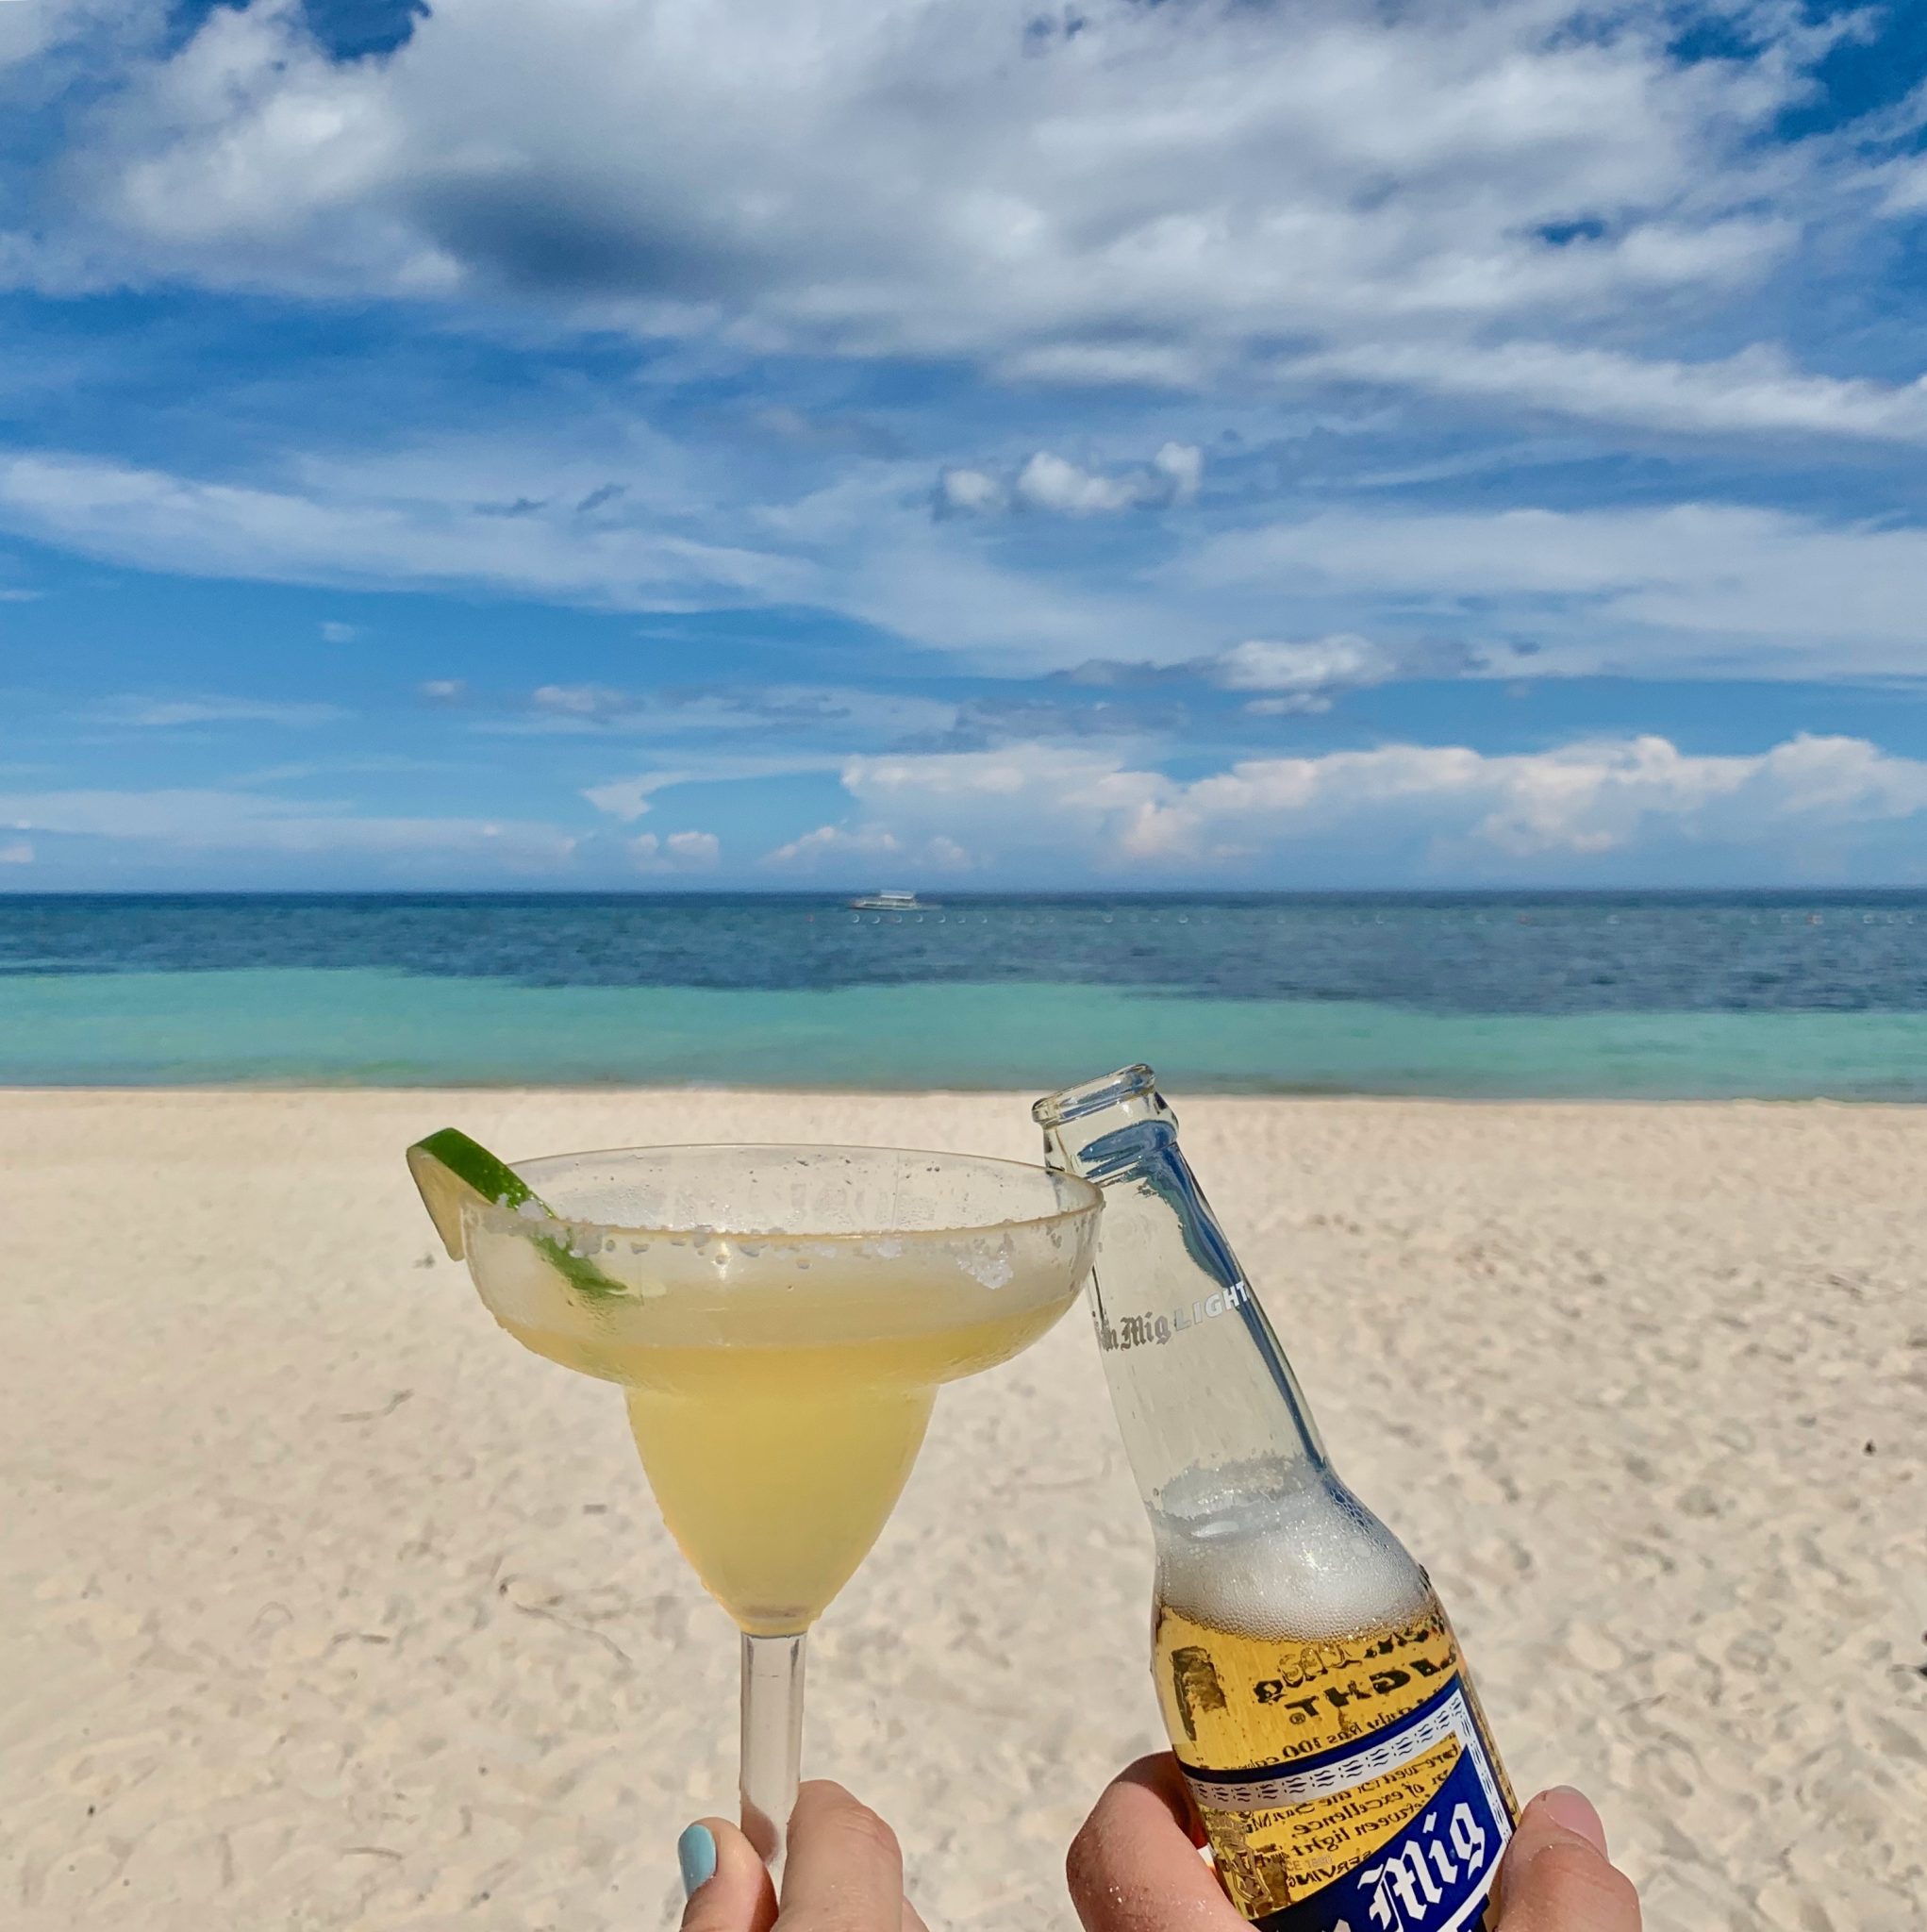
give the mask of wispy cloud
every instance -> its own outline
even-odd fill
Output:
[[[686,782],[689,774],[674,770],[640,774],[585,789],[580,795],[597,810],[624,823],[632,823],[649,811],[651,799],[656,791]]]
[[[575,718],[591,718],[636,708],[637,699],[624,691],[593,685],[544,685],[534,690],[530,695],[530,703],[536,710]]]
[[[1922,675],[1919,585],[1927,579],[1927,528],[1911,524],[1837,525],[1802,514],[1730,504],[1698,503],[1648,508],[1366,515],[1343,511],[1228,533],[1206,541],[1172,571],[1204,591],[1239,590],[1257,600],[1320,589],[1421,599],[1438,615],[1482,610],[1487,625],[1515,635],[1522,628],[1545,644],[1533,665],[1538,675],[1581,675],[1604,671],[1729,675],[1741,663],[1752,675]]]
[[[851,749],[859,741],[939,734],[955,727],[960,707],[939,699],[851,686],[766,683],[627,690],[599,685],[546,686],[501,699],[480,727],[494,733],[576,736],[589,735],[681,742],[737,738],[749,729],[789,745],[827,740]],[[787,751],[751,761],[799,770],[796,752]]]
[[[582,790],[580,795],[599,812],[623,823],[632,823],[649,812],[656,793],[682,785],[734,783],[839,770],[844,759],[837,755],[790,756],[729,753],[725,751],[701,754],[677,768],[656,769],[604,782]]]
[[[1346,632],[1305,641],[1245,640],[1221,652],[1171,663],[1097,658],[1054,675],[1055,683],[1126,690],[1195,681],[1231,692],[1248,693],[1245,710],[1259,717],[1326,712],[1340,695],[1404,678],[1455,676],[1477,673],[1481,660],[1462,644],[1432,639],[1391,644]]]
[[[398,498],[374,487],[399,480],[364,474],[318,477],[307,491],[191,478],[82,456],[0,453],[0,525],[87,554],[144,568],[257,579],[417,587],[480,585],[640,609],[805,599],[821,586],[807,563],[655,529],[593,527],[573,519],[478,519],[465,507],[435,494]]]
[[[1586,420],[1692,435],[1718,433],[1832,438],[1912,444],[1927,443],[1927,376],[1901,384],[1802,372],[1780,347],[1759,344],[1715,362],[1640,358],[1617,351],[1516,341],[1497,345],[1436,340],[1421,342],[1376,343],[1333,348],[1287,366],[1298,379],[1340,377],[1553,411]]]
[[[0,794],[0,819],[43,838],[110,840],[168,848],[174,854],[251,852],[285,855],[329,855],[397,859],[487,857],[517,868],[553,869],[568,861],[578,842],[577,835],[556,826],[522,821],[357,813],[351,806],[291,800],[255,791],[185,788],[117,791],[102,788]]]
[[[345,708],[332,703],[313,701],[276,701],[216,695],[174,699],[130,695],[107,702],[98,713],[104,721],[141,729],[160,729],[227,724],[302,727],[330,724],[351,715]]]

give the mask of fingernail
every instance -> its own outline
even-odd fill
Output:
[[[692,1824],[684,1830],[677,1840],[676,1854],[686,1896],[690,1896],[714,1874],[717,1867],[717,1843],[711,1831],[704,1824]]]
[[[1548,1816],[1562,1828],[1586,1840],[1603,1857],[1606,1853],[1606,1840],[1603,1823],[1595,1807],[1582,1792],[1570,1786],[1558,1786],[1542,1793],[1539,1801]]]

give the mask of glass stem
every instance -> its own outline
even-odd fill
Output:
[[[741,1634],[740,1815],[742,1828],[773,1874],[780,1876],[789,1824],[799,1782],[806,1634],[759,1636]]]

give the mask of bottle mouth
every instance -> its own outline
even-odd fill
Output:
[[[1152,1067],[1139,1062],[1094,1080],[1070,1087],[1037,1101],[1031,1109],[1034,1121],[1045,1128],[1055,1127],[1124,1101],[1155,1091],[1155,1075]]]

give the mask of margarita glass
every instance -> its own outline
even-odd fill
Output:
[[[834,1146],[670,1146],[569,1155],[517,1163],[458,1180],[418,1158],[452,1134],[410,1151],[431,1211],[497,1322],[532,1351],[624,1388],[632,1431],[665,1523],[692,1567],[742,1631],[741,1790],[743,1827],[772,1866],[779,1862],[799,1774],[805,1634],[871,1549],[908,1476],[941,1383],[1002,1363],[1040,1337],[1071,1306],[1089,1270],[1102,1195],[1088,1181],[1010,1161],[944,1154]]]

